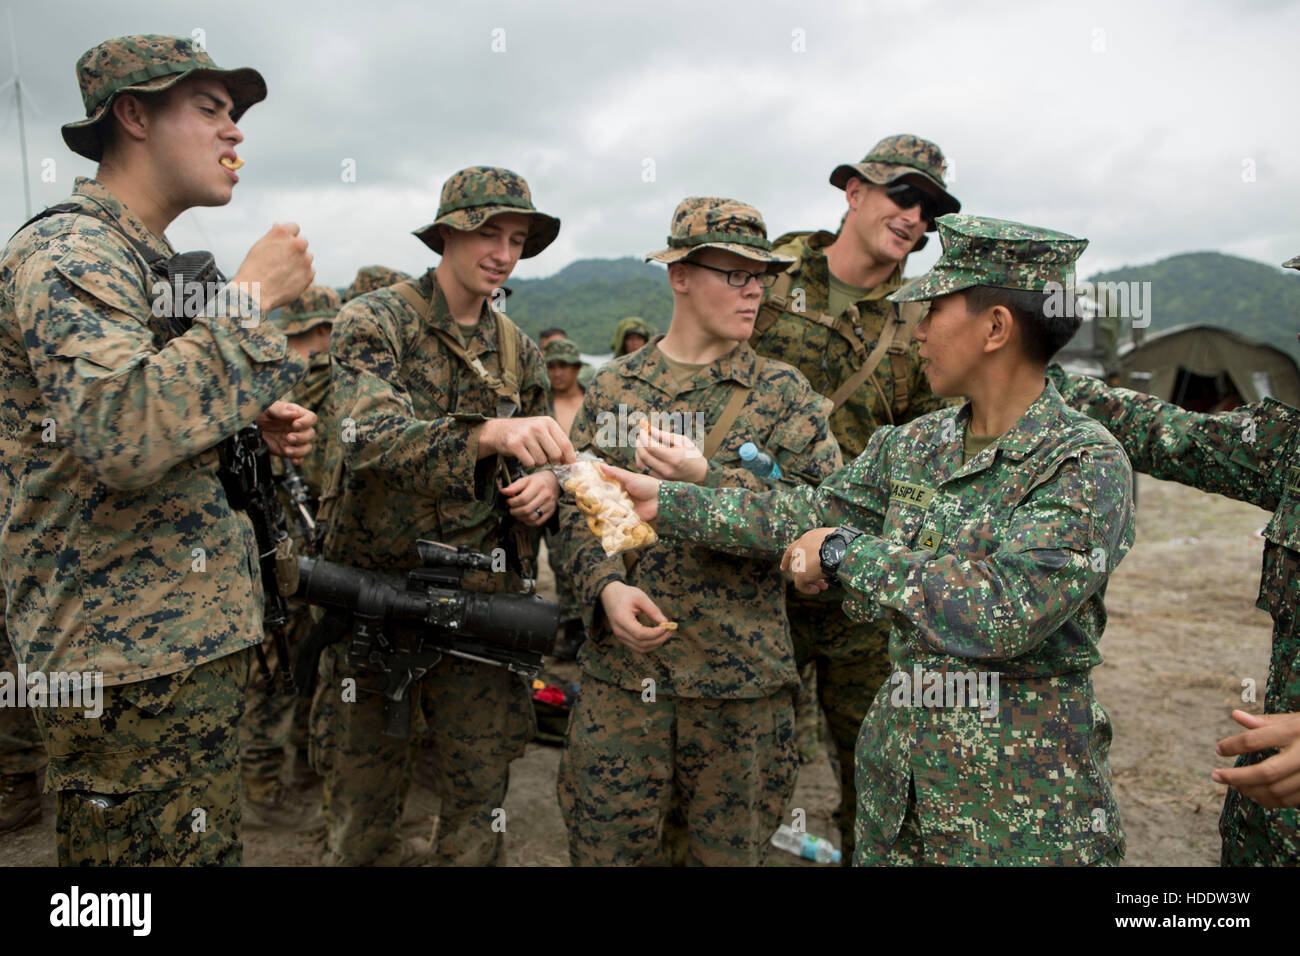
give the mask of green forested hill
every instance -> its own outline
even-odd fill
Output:
[[[1149,265],[1122,268],[1090,276],[1092,282],[1151,282],[1151,324],[1148,334],[1182,324],[1206,324],[1229,328],[1246,337],[1280,348],[1300,361],[1300,344],[1296,343],[1300,325],[1300,273],[1252,260],[1211,252],[1179,254]],[[1130,341],[1126,331],[1122,341]]]
[[[672,314],[672,297],[664,268],[626,257],[618,259],[588,259],[575,261],[555,275],[543,279],[511,280],[508,284],[513,293],[507,303],[508,315],[526,332],[535,338],[542,329],[554,326],[564,328],[583,352],[597,354],[610,352],[609,344],[618,321],[627,316],[639,315],[658,331],[666,331]]]
[[[1090,276],[1090,282],[1151,282],[1151,332],[1185,324],[1210,324],[1230,328],[1245,336],[1277,346],[1300,360],[1296,334],[1300,327],[1300,273],[1247,259],[1210,252],[1180,254],[1151,264],[1118,269]],[[551,278],[511,281],[513,294],[508,303],[509,316],[534,338],[543,327],[564,327],[585,353],[607,353],[614,325],[626,315],[640,315],[659,331],[666,331],[672,309],[672,298],[663,268],[630,257],[618,259],[577,260]]]

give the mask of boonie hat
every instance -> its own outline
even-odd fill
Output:
[[[266,84],[260,73],[250,68],[227,70],[218,68],[208,53],[188,38],[162,35],[133,35],[110,39],[88,50],[78,61],[76,69],[87,118],[62,126],[62,135],[69,148],[88,159],[99,161],[102,157],[102,122],[108,117],[114,97],[122,93],[151,93],[167,90],[186,78],[197,76],[213,76],[224,83],[232,99],[231,119],[237,122],[248,107],[266,98]]]

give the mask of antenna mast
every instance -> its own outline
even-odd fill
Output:
[[[15,72],[12,82],[14,86],[17,113],[22,164],[26,217],[31,218],[31,204],[28,159],[25,132],[25,126],[22,107],[22,98],[23,94],[18,67],[18,53],[15,33],[12,18],[12,9],[7,10],[9,31],[11,39],[12,58]]]

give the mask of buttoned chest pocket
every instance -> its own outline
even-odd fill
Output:
[[[884,525],[885,537],[890,543],[916,550],[936,550],[941,538],[937,528],[933,527],[933,516],[925,509],[915,504],[892,501],[887,508]],[[924,546],[918,542],[923,536],[927,541],[929,546]]]
[[[1281,500],[1264,532],[1264,536],[1267,540],[1284,546],[1293,551],[1300,551],[1300,465],[1288,465],[1286,469],[1283,482],[1283,492]]]

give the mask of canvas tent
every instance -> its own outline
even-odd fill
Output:
[[[1288,354],[1269,345],[1251,340],[1226,329],[1203,325],[1178,326],[1147,337],[1140,345],[1125,345],[1119,349],[1120,384],[1148,393],[1195,411],[1222,411],[1269,397],[1300,407],[1300,368]]]

